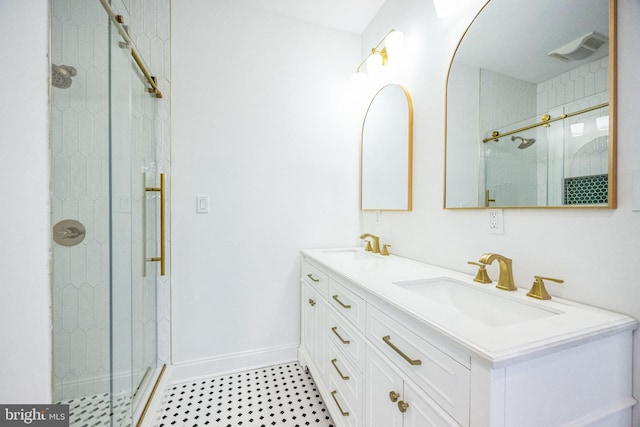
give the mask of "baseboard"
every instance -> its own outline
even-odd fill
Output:
[[[289,362],[297,360],[299,343],[290,345],[259,349],[249,351],[223,355],[212,358],[203,359],[179,363],[173,365],[172,383],[182,383],[215,376],[219,376],[242,371],[256,369],[263,367]]]

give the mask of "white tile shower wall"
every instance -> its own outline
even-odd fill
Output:
[[[583,65],[546,81],[537,84],[537,110],[539,115],[544,114],[553,110],[566,113],[576,111],[604,103],[609,101],[608,81],[609,69],[609,58],[608,56]],[[595,118],[609,112],[606,108],[607,112],[597,111],[578,116],[564,121],[564,131],[554,136],[556,141],[564,142],[565,152],[549,153],[549,164],[556,162],[564,166],[563,174],[559,172],[557,180],[548,184],[555,188],[562,188],[564,177],[573,177],[595,175],[607,173],[607,165],[608,153],[606,144],[602,144],[602,138],[595,142],[596,138],[608,135],[608,131],[599,131],[595,124]],[[583,134],[575,137],[571,135],[569,125],[578,122],[585,122],[585,129]]]
[[[166,253],[171,254],[171,181],[170,139],[171,133],[170,111],[171,99],[171,75],[170,10],[171,0],[123,0],[130,14],[130,34],[138,50],[156,79],[163,96],[157,103],[157,113],[154,126],[157,140],[156,149],[156,155],[157,163],[155,167],[157,174],[166,173],[165,228],[165,236]],[[171,350],[170,336],[171,324],[170,309],[171,263],[169,258],[166,268],[166,276],[158,276],[157,297],[158,343],[158,358],[160,362],[170,364]]]
[[[52,123],[52,154],[53,170],[52,223],[68,218],[78,218],[88,228],[87,237],[83,243],[74,247],[53,246],[54,256],[54,319],[54,399],[59,400],[109,391],[109,322],[107,301],[109,297],[108,224],[108,101],[106,95],[108,91],[108,46],[106,14],[99,2],[71,1],[52,1],[52,63],[75,66],[79,70],[69,90],[53,88]],[[143,45],[140,51],[157,77],[164,98],[158,101],[158,113],[154,131],[157,136],[157,169],[168,174],[170,125],[169,110],[170,83],[168,62],[169,54],[169,17],[170,0],[145,1],[145,8],[139,7],[142,1],[130,0],[126,2],[131,15],[130,31],[137,36],[134,41]],[[170,357],[169,330],[169,280],[168,275],[158,280],[158,350],[160,360],[167,362]],[[147,14],[147,21],[155,21],[157,25],[140,25],[142,13]]]
[[[76,0],[72,2],[52,1],[52,46],[51,59],[53,64],[73,66],[78,70],[69,89],[52,88],[52,160],[53,164],[52,209],[52,220],[54,224],[63,219],[77,219],[83,223],[87,231],[86,239],[78,246],[66,247],[53,244],[54,322],[54,399],[59,400],[71,397],[100,393],[108,390],[109,358],[109,311],[107,302],[109,298],[108,224],[108,100],[106,96],[108,92],[108,29],[104,11],[98,2],[84,2]]]
[[[484,161],[489,164],[499,164],[498,168],[488,166],[484,168],[486,189],[480,187],[480,201],[483,197],[485,189],[491,190],[491,198],[496,199],[496,203],[501,206],[534,205],[537,197],[536,184],[536,169],[531,161],[535,151],[514,149],[514,144],[508,136],[496,142],[488,142],[483,145]],[[489,136],[493,130],[498,130],[502,133],[522,126],[518,122],[523,117],[533,117],[536,112],[536,85],[532,83],[484,69],[480,69],[480,129],[483,133],[482,138]],[[513,184],[513,176],[518,176],[518,185]],[[525,137],[531,137],[527,135],[519,135]]]

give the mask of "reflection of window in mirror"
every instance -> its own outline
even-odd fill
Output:
[[[411,98],[409,93],[403,86],[392,84],[383,87],[373,98],[366,113],[363,125],[361,144],[361,210],[392,210],[407,211],[412,209],[412,151],[413,111]]]
[[[609,15],[615,16],[615,0],[589,0],[587,8],[583,0],[543,0],[532,2],[525,0],[490,0],[476,17],[461,40],[452,60],[447,81],[445,208],[522,207],[615,207],[615,113],[614,109],[615,49],[615,30]]]

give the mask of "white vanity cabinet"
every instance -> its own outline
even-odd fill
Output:
[[[366,407],[365,426],[406,427],[433,427],[450,426],[455,427],[459,425],[414,385],[400,373],[388,362],[378,355],[374,350],[368,354],[366,376]]]
[[[342,250],[339,257],[326,250],[303,250],[301,285],[302,322],[299,361],[310,370],[337,427],[416,427],[439,426],[484,427],[549,427],[562,426],[631,427],[631,409],[637,403],[632,396],[632,334],[638,323],[627,316],[566,301],[531,302],[523,290],[507,293],[499,290],[490,297],[512,298],[518,302],[549,310],[549,316],[505,325],[479,325],[441,304],[431,305],[399,288],[395,283],[421,278],[451,276],[476,286],[469,276],[397,257],[352,256]],[[493,287],[484,287],[483,292],[495,293]]]
[[[325,332],[327,321],[327,307],[326,298],[328,287],[328,277],[318,269],[309,264],[305,264],[303,271],[303,277],[301,281],[301,304],[302,348],[302,352],[309,357],[305,364],[313,366],[311,370],[315,378],[324,378],[325,373],[324,368],[325,355],[327,351]]]

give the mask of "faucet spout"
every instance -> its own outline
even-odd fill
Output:
[[[368,233],[367,233],[360,235],[360,239],[372,238],[373,243],[372,253],[381,253],[380,250],[379,241],[379,237]]]
[[[499,278],[497,288],[509,291],[513,291],[517,290],[513,277],[512,260],[499,254],[487,253],[480,257],[479,262],[488,265],[493,263],[493,261],[498,260],[499,264]]]

